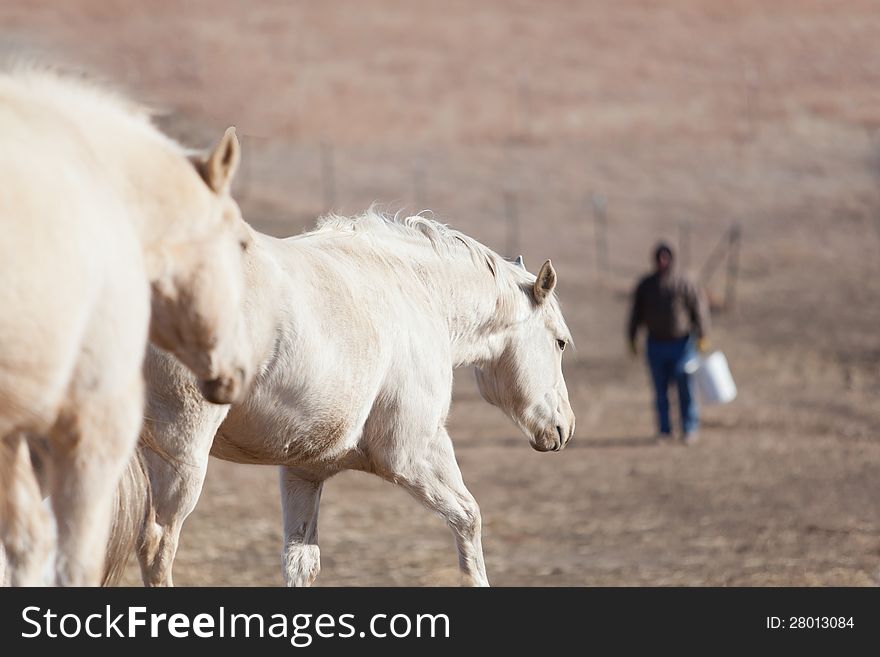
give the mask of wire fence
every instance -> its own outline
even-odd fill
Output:
[[[414,213],[428,210],[483,239],[509,259],[530,250],[551,229],[543,217],[534,220],[534,208],[542,206],[545,194],[537,183],[524,184],[507,170],[515,156],[506,150],[498,169],[474,177],[468,172],[455,172],[454,158],[447,157],[433,166],[430,157],[423,153],[361,149],[339,146],[326,139],[315,143],[290,144],[243,135],[243,164],[234,190],[248,218],[262,228],[268,226],[271,232],[290,234],[312,227],[317,217],[332,212],[360,212],[374,202],[392,212],[399,209]],[[582,191],[580,204],[575,190],[556,202],[555,240],[564,251],[580,260],[580,275],[589,280],[622,282],[632,278],[655,240],[662,236],[630,211],[617,207],[604,191]],[[665,233],[677,247],[677,259],[683,269],[693,272],[695,280],[708,289],[714,286],[713,309],[731,312],[736,306],[743,232],[738,221],[719,231],[716,220],[712,225],[687,217],[667,222]],[[473,224],[461,223],[462,216],[482,218]],[[640,253],[632,253],[638,243]]]

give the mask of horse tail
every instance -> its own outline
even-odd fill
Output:
[[[105,559],[105,571],[102,581],[102,586],[113,586],[120,581],[132,552],[140,539],[151,503],[151,488],[142,446],[138,445],[127,466],[116,490],[114,511]]]

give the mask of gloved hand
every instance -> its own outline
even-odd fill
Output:
[[[697,348],[700,353],[705,353],[711,348],[711,344],[708,338],[704,336],[698,339],[697,344]]]

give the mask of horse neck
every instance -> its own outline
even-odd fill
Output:
[[[135,114],[130,115],[110,105],[96,103],[94,107],[76,104],[64,111],[69,117],[69,124],[78,128],[76,135],[83,140],[88,155],[84,157],[84,165],[94,167],[96,184],[123,203],[122,219],[131,222],[144,245],[173,238],[180,229],[175,219],[186,216],[199,204],[205,204],[208,189],[201,190],[194,183],[198,182],[198,177],[180,146],[162,133],[147,120]]]
[[[499,281],[486,264],[467,259],[446,262],[434,269],[429,279],[433,283],[435,298],[440,305],[442,313],[447,323],[454,367],[486,363],[497,357],[495,336],[505,327],[505,320],[498,314],[509,306],[502,299],[505,282]]]
[[[389,266],[402,274],[403,294],[424,298],[428,308],[447,329],[453,367],[487,363],[498,357],[497,348],[499,341],[492,339],[510,323],[504,315],[515,312],[505,293],[505,287],[514,286],[514,282],[499,282],[487,264],[462,252],[440,255],[429,245],[420,240],[388,243],[378,247],[363,245],[341,247],[329,232],[330,239],[327,243],[321,239],[327,235],[318,235],[317,250],[331,249],[332,260],[338,263],[349,260],[353,271],[359,276],[377,276],[380,285],[387,280]],[[313,242],[306,248],[296,240],[284,240],[284,249],[291,260],[306,268],[316,247]],[[363,255],[370,248],[377,248],[379,257],[375,261],[384,263],[379,268],[364,267]],[[304,304],[299,304],[288,321],[295,321]],[[502,262],[494,266],[504,266]]]
[[[140,238],[146,256],[157,255],[169,244],[186,243],[189,235],[204,232],[198,223],[210,216],[210,193],[206,186],[202,185],[194,169],[174,145],[164,143],[158,138],[155,143],[148,143],[139,148],[134,157],[124,158],[120,164],[118,185],[130,218]]]
[[[284,325],[296,320],[296,313],[289,308],[279,304],[279,300],[287,297],[290,290],[288,278],[271,253],[271,248],[279,239],[260,233],[246,224],[246,229],[255,241],[251,247],[243,256],[243,262],[245,281],[243,306],[248,310],[241,314],[239,321],[244,322],[242,334],[248,343],[246,348],[251,350],[252,361],[264,365],[272,356]]]

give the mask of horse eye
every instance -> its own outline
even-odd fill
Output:
[[[557,344],[560,350],[563,351],[565,350],[567,344],[565,340],[559,339],[556,340]]]

